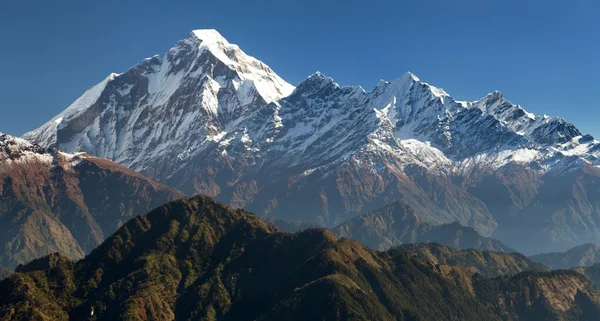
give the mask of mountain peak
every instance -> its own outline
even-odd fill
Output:
[[[399,77],[394,80],[390,82],[386,81],[383,80],[378,83],[381,84],[387,84],[391,83],[400,84],[409,84],[421,82],[421,81],[416,75],[411,72],[406,72]]]
[[[217,30],[213,29],[199,29],[191,31],[191,35],[192,35],[200,40],[204,42],[211,43],[228,43],[228,42]]]
[[[409,71],[404,74],[400,77],[392,82],[398,86],[411,86],[416,83],[418,84],[422,84],[428,87],[432,94],[437,97],[447,97],[450,95],[440,88],[433,86],[428,83],[421,81],[419,77],[418,77],[413,73]]]
[[[409,71],[408,71],[400,78],[410,80],[417,82],[420,82],[420,79],[413,73]]]
[[[411,194],[411,204],[424,218],[437,224],[458,220],[490,235],[498,226],[494,213],[479,200],[483,194],[465,184],[480,184],[480,178],[493,175],[499,168],[511,172],[525,168],[531,176],[515,174],[515,178],[533,177],[517,186],[526,186],[527,191],[514,191],[524,198],[517,204],[528,205],[543,180],[539,178],[561,163],[576,164],[567,156],[582,157],[600,165],[600,145],[586,136],[584,145],[573,139],[580,134],[573,126],[557,120],[536,117],[508,101],[496,90],[486,99],[470,103],[456,101],[441,89],[430,85],[409,71],[391,82],[382,81],[368,93],[356,86],[340,86],[321,72],[314,73],[294,89],[263,63],[230,44],[216,30],[197,30],[175,44],[165,55],[142,63],[84,95],[69,112],[60,115],[46,127],[26,136],[44,147],[55,146],[69,152],[85,151],[92,155],[111,159],[132,169],[182,189],[189,194],[209,194],[231,204],[281,219],[304,219],[332,225],[374,206],[383,200]],[[315,205],[310,211],[297,207],[298,199]],[[470,205],[467,213],[457,206],[463,202]],[[506,168],[510,163],[519,163],[519,169]],[[441,184],[429,184],[429,176]],[[279,193],[279,187],[286,189],[286,193]],[[444,198],[458,200],[444,203]],[[439,190],[445,198],[437,197]]]
[[[334,79],[325,75],[319,71],[317,71],[305,79],[302,83],[308,82],[311,83],[319,83],[334,84],[337,86],[339,86],[335,81]]]
[[[0,151],[0,161],[3,161],[7,158],[13,158],[17,155],[21,156],[21,155],[25,153],[29,153],[32,155],[44,155],[48,154],[46,149],[43,148],[24,139],[16,137],[0,132],[0,148],[4,149]]]
[[[327,76],[325,76],[322,72],[318,71],[314,72],[316,73],[311,74],[308,78],[314,78],[312,77],[323,78],[327,78]]]
[[[239,50],[239,46],[232,44],[215,29],[198,29],[192,31],[183,41],[187,42],[198,43],[200,48],[205,48],[212,52],[217,58],[227,64],[235,64],[236,59],[230,60],[232,55],[240,56],[245,61],[245,54]]]
[[[489,101],[494,101],[502,99],[506,99],[503,93],[498,90],[495,90],[487,95],[483,98]]]
[[[30,143],[24,139],[12,136],[8,134],[1,132],[0,133],[0,143],[9,143],[13,142],[28,145],[32,144]]]
[[[237,75],[235,76],[226,71],[222,70],[216,75],[214,66],[211,72],[211,76],[217,83],[213,88],[220,87],[228,87],[223,81],[233,79],[235,90],[239,92],[241,96],[249,95],[252,96],[252,86],[260,96],[268,103],[276,101],[292,93],[295,88],[277,75],[272,69],[265,64],[254,57],[248,55],[237,45],[231,43],[226,39],[215,29],[198,29],[193,31],[182,41],[169,51],[176,57],[175,61],[180,58],[188,55],[190,51],[197,51],[193,48],[197,45],[200,53],[207,51],[211,53],[215,58]],[[189,66],[189,71],[206,63],[204,61],[197,61],[195,65]]]

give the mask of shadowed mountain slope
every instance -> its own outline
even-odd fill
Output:
[[[332,229],[334,233],[340,237],[353,238],[374,249],[384,250],[397,245],[409,243],[434,242],[460,249],[474,249],[505,252],[517,252],[499,241],[491,238],[481,236],[475,229],[463,226],[456,222],[448,224],[436,225],[428,223],[409,205],[402,200],[385,206],[377,211],[358,216]]]
[[[169,203],[147,214],[141,215],[130,221],[83,260],[74,262],[59,254],[54,254],[19,268],[19,272],[0,283],[0,320],[316,320],[588,320],[597,315],[600,301],[599,293],[587,279],[574,272],[532,273],[489,279],[463,267],[435,264],[401,251],[375,252],[353,240],[339,239],[324,229],[311,229],[292,234],[281,232],[274,226],[245,211],[232,209],[206,197],[198,197]]]
[[[576,267],[583,267],[592,265],[596,263],[600,263],[600,246],[591,243],[575,247],[565,252],[558,252],[546,253],[530,256],[530,258],[534,261],[544,264],[553,269],[566,269]]]
[[[17,265],[48,254],[59,251],[72,259],[80,259],[101,243],[124,223],[136,215],[146,212],[164,203],[184,196],[181,192],[153,181],[133,171],[111,161],[82,154],[68,154],[51,148],[46,149],[21,139],[0,133],[0,264],[11,269]]]

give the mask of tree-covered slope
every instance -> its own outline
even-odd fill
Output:
[[[135,217],[82,261],[74,262],[59,254],[49,256],[19,268],[19,272],[0,283],[0,320],[355,320],[589,320],[597,315],[600,300],[598,291],[582,276],[572,272],[530,273],[492,279],[471,272],[468,268],[439,265],[402,251],[375,252],[353,240],[336,238],[332,233],[322,229],[311,229],[296,233],[282,233],[274,226],[249,213],[224,206],[210,198],[201,196],[169,203],[149,213]],[[460,279],[452,274],[461,273]]]
[[[412,244],[406,244],[395,247],[391,252],[396,251],[405,252],[423,259],[437,265],[443,265],[468,268],[475,273],[478,273],[488,277],[494,277],[506,275],[514,275],[519,273],[528,271],[535,272],[544,272],[550,270],[542,264],[533,262],[524,255],[517,253],[510,253],[486,251],[482,251],[474,249],[468,249],[458,250],[454,248],[435,243],[414,243]]]

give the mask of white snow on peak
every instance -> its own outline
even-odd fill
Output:
[[[267,103],[275,102],[291,94],[295,87],[285,81],[266,65],[253,57],[246,55],[237,45],[231,44],[218,32],[212,28],[205,30],[194,30],[185,38],[173,46],[167,54],[151,57],[130,69],[126,73],[133,73],[138,77],[146,77],[148,95],[144,97],[147,105],[154,107],[166,106],[173,95],[181,88],[197,82],[204,77],[208,77],[207,85],[212,87],[202,92],[207,94],[201,105],[208,105],[209,109],[230,110],[237,107],[232,103],[222,107],[217,99],[219,88],[228,87],[231,81],[242,106],[249,105],[258,95]],[[57,131],[95,104],[107,87],[119,74],[113,73],[98,84],[87,91],[67,108],[38,129],[25,134],[24,137],[46,146],[53,146],[56,142]],[[207,51],[232,71],[226,79],[222,76],[212,79],[212,67],[205,65],[209,62],[201,57]],[[136,84],[124,80],[126,84],[119,84],[113,89],[122,97],[127,96]],[[107,96],[108,101],[102,105],[102,109],[122,110],[122,106],[118,105],[113,96]],[[78,142],[62,148],[78,150],[77,144],[81,143],[90,145],[85,136],[77,138]],[[111,129],[102,129],[109,141],[115,142],[116,137],[107,134]],[[98,135],[101,131],[96,125],[89,134]],[[141,110],[136,110],[131,116],[133,121]],[[128,117],[127,115],[119,113],[118,117]]]
[[[208,44],[218,43],[229,44],[228,42],[217,30],[213,29],[199,29],[197,30],[193,30],[192,33],[194,35],[199,39]]]
[[[114,79],[120,75],[116,73],[111,73],[101,82],[89,89],[62,112],[36,130],[29,132],[24,135],[24,139],[34,139],[39,142],[43,141],[50,144],[54,143],[56,139],[55,135],[57,130],[62,126],[64,122],[67,122],[77,116],[97,102],[108,83],[114,80]]]
[[[4,134],[0,132],[0,171],[1,173],[4,166],[12,164],[24,164],[32,162],[41,163],[50,166],[55,165],[55,157],[59,154],[67,160],[72,167],[87,157],[84,153],[69,154],[61,152],[55,153],[34,144],[27,140],[20,138]]]
[[[527,117],[528,117],[533,120],[537,119],[536,118],[536,115],[530,112],[528,112],[524,110],[525,113]],[[520,107],[519,105],[518,107]]]
[[[101,82],[88,90],[74,102],[64,111],[62,113],[55,117],[54,121],[55,120],[62,118],[66,120],[70,119],[74,115],[75,115],[79,112],[88,108],[96,102],[102,93],[108,83],[120,75],[116,73],[112,73],[108,76]]]
[[[488,94],[481,99],[467,104],[467,108],[477,108],[486,114],[490,115],[501,122],[510,129],[520,135],[529,135],[542,123],[541,119],[534,114],[527,111],[519,105],[515,105],[508,101],[500,91],[496,90]]]
[[[319,71],[318,71],[314,73],[307,77],[305,81],[313,81],[315,80],[320,81],[321,85],[331,84],[338,88],[341,86],[332,78],[327,76],[321,72]]]
[[[97,117],[68,141],[60,142],[60,147],[69,151],[85,150],[97,156],[110,158],[137,171],[152,170],[159,162],[170,161],[176,154],[175,170],[183,170],[192,165],[195,158],[216,148],[218,154],[230,158],[251,156],[260,159],[260,163],[281,166],[306,165],[304,176],[328,162],[341,162],[351,157],[364,167],[378,157],[397,159],[399,164],[417,164],[438,170],[472,169],[481,164],[490,169],[511,162],[527,163],[557,153],[579,155],[591,150],[598,142],[581,143],[575,139],[550,151],[537,145],[511,145],[491,147],[483,143],[489,138],[482,135],[490,124],[498,124],[488,114],[500,121],[500,125],[520,135],[526,135],[543,124],[544,120],[507,101],[498,90],[475,102],[456,101],[445,91],[420,80],[415,74],[408,72],[392,82],[381,81],[373,91],[367,93],[360,87],[341,87],[331,78],[317,71],[298,86],[299,97],[284,99],[296,89],[263,63],[229,42],[216,29],[194,30],[163,55],[154,57],[131,69],[135,77],[121,77],[106,90],[116,95],[103,97],[101,107],[107,110],[102,121]],[[119,75],[111,74],[107,79],[89,90],[63,112],[41,128],[26,135],[46,146],[56,141],[57,130],[66,125],[82,110],[86,110],[97,101],[108,84]],[[139,87],[135,96],[131,89],[139,83],[138,78],[147,80],[147,87]],[[457,148],[463,144],[474,144],[472,148]],[[510,139],[516,135],[505,135]]]
[[[276,101],[291,94],[295,87],[281,78],[266,65],[257,59],[248,55],[240,49],[237,45],[229,43],[219,32],[213,29],[201,29],[197,30],[193,30],[192,34],[201,41],[199,46],[201,50],[208,50],[218,59],[230,68],[236,71],[242,83],[248,80],[248,85],[252,85],[264,99],[268,103]]]
[[[420,80],[421,79],[411,72],[407,72],[399,78],[392,82],[397,82],[404,83],[408,85],[414,83],[421,83],[429,87],[431,91],[431,92],[434,96],[442,98],[443,97],[447,97],[451,96],[447,93],[441,88],[436,87]]]
[[[439,88],[426,84],[430,87],[433,94],[434,95],[437,97],[448,97],[451,96],[442,89],[443,88]]]
[[[66,109],[37,130],[27,133],[24,137],[46,147],[56,146],[69,152],[88,151],[94,155],[109,158],[140,170],[145,168],[143,163],[169,154],[177,148],[175,156],[201,152],[196,140],[189,137],[210,137],[219,132],[226,131],[262,106],[263,102],[274,103],[291,94],[295,87],[280,78],[270,67],[253,57],[246,54],[236,45],[230,43],[215,30],[194,30],[169,49],[167,53],[149,58],[132,67],[120,79],[118,74],[111,74],[103,81],[86,92]],[[79,131],[70,134],[68,140],[58,141],[58,133],[97,103],[99,108],[78,123]],[[254,137],[248,136],[246,142],[255,141]]]
[[[23,149],[32,147],[33,145],[32,143],[24,139],[16,137],[0,132],[0,146],[7,146],[12,147],[12,150],[17,151],[23,150]]]
[[[413,80],[413,81],[420,82],[420,80],[416,75],[409,71],[410,72],[405,73],[401,78],[409,78]]]

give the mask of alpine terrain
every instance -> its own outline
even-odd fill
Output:
[[[54,252],[59,252],[72,259],[81,259],[114,232],[124,223],[134,216],[148,211],[164,203],[184,196],[179,191],[152,181],[133,171],[108,160],[94,157],[84,153],[70,154],[54,149],[47,149],[19,138],[0,133],[0,278],[6,275],[18,265]]]
[[[402,200],[427,222],[436,225],[455,222],[472,227],[485,236],[491,236],[514,248],[529,254],[567,249],[587,242],[600,242],[600,142],[559,117],[532,114],[495,91],[476,101],[462,101],[408,73],[393,81],[380,81],[372,90],[338,85],[334,80],[318,72],[310,76],[295,87],[286,82],[265,64],[245,53],[214,30],[195,30],[162,55],[148,58],[121,74],[112,74],[85,93],[64,111],[25,137],[44,147],[56,147],[70,153],[82,152],[109,159],[188,194],[207,194],[235,207],[242,207],[263,216],[292,221],[313,221],[325,226],[335,226],[357,215],[375,210],[386,204]]]

